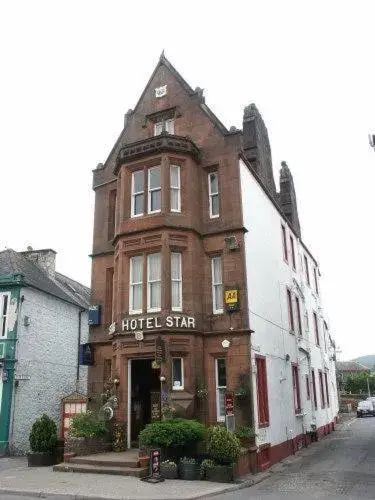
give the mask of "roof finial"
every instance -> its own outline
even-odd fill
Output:
[[[163,49],[160,56],[160,60],[163,60],[165,57],[164,49]]]

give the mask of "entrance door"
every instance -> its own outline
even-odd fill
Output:
[[[152,359],[133,359],[131,362],[131,403],[130,407],[131,429],[131,446],[138,446],[138,436],[140,432],[147,424],[151,422],[151,415],[155,416],[155,401],[160,401],[160,379],[159,381],[160,370],[152,368]]]

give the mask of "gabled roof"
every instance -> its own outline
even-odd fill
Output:
[[[147,90],[160,66],[164,65],[185,90],[189,96],[193,96],[197,94],[197,91],[192,88],[181,75],[165,56],[163,51],[160,56],[159,60],[141,95],[133,111],[129,109],[129,113],[133,114],[137,109],[141,102]],[[200,105],[201,109],[212,122],[220,131],[223,135],[229,134],[228,130],[225,126],[205,103],[204,100]],[[124,137],[126,132],[126,123],[108,156],[104,164],[105,168],[108,165],[113,157],[123,144]]]
[[[366,366],[354,361],[341,361],[343,362],[338,361],[336,364],[336,369],[337,371],[350,372],[370,372],[371,370]]]
[[[79,283],[59,273],[55,273],[55,279],[53,279],[41,268],[36,264],[27,259],[25,256],[11,249],[8,249],[0,252],[0,276],[11,276],[18,275],[22,276],[22,282],[25,286],[29,286],[39,290],[62,300],[86,309],[89,307],[90,299],[90,289]]]

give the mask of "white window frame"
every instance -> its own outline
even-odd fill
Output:
[[[172,311],[177,311],[181,312],[182,310],[182,253],[180,252],[171,252],[171,307]],[[173,278],[172,275],[172,263],[173,255],[178,255],[179,277],[177,278]],[[180,304],[177,306],[173,305],[173,283],[178,283],[179,285],[179,290]]]
[[[147,312],[157,312],[161,311],[161,299],[162,301],[161,281],[162,269],[161,271],[162,261],[162,257],[160,252],[154,252],[156,253],[148,254],[147,257]],[[153,255],[159,255],[160,263],[160,278],[161,279],[157,280],[150,281],[150,257]],[[158,308],[154,308],[150,307],[151,291],[151,283],[160,283],[160,305]]]
[[[144,181],[143,183],[143,187],[142,191],[135,192],[134,189],[134,184],[135,174],[142,172],[143,176],[143,182],[144,180],[144,171],[142,170],[139,170],[132,172],[131,191],[131,218],[143,216],[144,214],[144,198],[145,194],[144,189]],[[134,199],[135,201],[135,196],[141,194],[143,194],[143,205],[142,212],[138,214],[133,213],[135,209],[135,204]]]
[[[215,358],[215,373],[216,401],[216,405],[217,421],[220,422],[224,422],[225,420],[225,408],[224,411],[224,415],[220,415],[220,399],[219,397],[220,389],[225,389],[226,392],[227,385],[223,386],[219,386],[218,367],[218,361],[222,359],[224,360],[225,364],[225,368],[227,368],[226,365],[226,358]]]
[[[154,123],[154,136],[156,136],[160,135],[163,131],[163,126],[164,122],[163,121],[159,121]]]
[[[131,257],[129,261],[129,313],[130,315],[135,314],[139,314],[143,312],[143,256],[141,255],[138,255]],[[142,270],[141,281],[137,282],[133,282],[133,260],[134,258],[138,258],[140,257],[141,259]],[[136,285],[141,285],[141,308],[137,310],[133,308],[133,286],[135,286]]]
[[[178,201],[178,207],[176,208],[172,208],[172,196],[170,196],[170,208],[171,212],[181,212],[181,167],[178,165],[170,165],[170,191],[177,191],[178,195],[177,199]],[[172,169],[177,169],[178,175],[178,185],[176,186],[172,185]]]
[[[213,314],[222,314],[223,312],[223,308],[224,307],[218,308],[218,306],[216,303],[216,299],[215,288],[217,287],[221,287],[222,305],[223,306],[223,290],[222,267],[222,260],[221,256],[215,256],[211,258],[211,264],[212,286],[212,296]],[[221,281],[215,282],[215,275],[214,270],[215,262],[219,261],[220,265]]]
[[[160,164],[155,166],[148,169],[148,214],[159,213],[161,212],[161,176],[162,172]],[[151,188],[150,185],[150,172],[155,169],[159,169],[160,173],[160,186],[156,188]],[[156,210],[151,210],[151,193],[156,191],[160,191],[160,208]]]
[[[0,322],[0,339],[6,339],[7,337],[8,323],[9,315],[10,299],[11,295],[9,292],[5,292],[0,294],[0,317],[1,321]],[[3,310],[4,308],[5,297],[7,297],[7,306],[6,308],[5,315]],[[3,336],[3,332],[4,330],[4,334]]]
[[[174,135],[174,122],[175,122],[174,118],[170,118],[170,119],[165,120],[165,131],[170,134],[173,135]]]
[[[184,389],[184,358],[180,357],[172,357],[172,390],[175,391],[183,391]],[[181,362],[181,386],[174,386],[174,377],[173,366],[174,368],[173,361],[176,360],[180,360]]]
[[[208,175],[208,183],[209,203],[209,214],[211,219],[214,218],[218,218],[220,215],[220,206],[219,185],[219,181],[218,172],[216,171],[214,172],[210,172]],[[212,211],[212,200],[213,196],[217,196],[218,198],[219,206],[218,210],[219,210],[218,214],[213,214]],[[217,179],[217,192],[211,192],[211,175],[215,175]]]

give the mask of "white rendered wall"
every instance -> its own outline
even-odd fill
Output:
[[[328,338],[326,352],[323,336],[323,312],[320,299],[311,289],[314,285],[313,260],[304,250],[302,246],[242,160],[240,160],[240,170],[244,228],[248,230],[245,236],[246,265],[250,326],[253,331],[251,341],[252,375],[254,394],[257,395],[255,355],[258,354],[266,357],[270,426],[257,430],[257,444],[268,443],[274,446],[312,429],[312,424],[318,428],[334,420],[338,410],[334,361],[329,359],[334,351],[328,349]],[[303,332],[301,340],[298,334],[290,334],[286,287],[299,296]],[[300,416],[296,416],[294,406],[291,363],[298,363],[301,404],[302,411]],[[328,373],[330,406],[322,409],[318,373],[319,369]],[[284,261],[281,226],[282,222],[286,227],[289,258],[289,264]],[[320,339],[320,347],[316,347],[312,311],[318,312]],[[311,366],[315,369],[318,409],[314,409],[311,379]],[[295,243],[296,271],[292,269],[289,242],[289,234],[293,235]],[[310,288],[305,281],[302,260],[306,253],[310,266]],[[310,400],[307,399],[305,374],[309,374],[310,386]],[[257,397],[254,397],[255,422],[257,426],[258,418]],[[309,314],[309,330],[305,329],[305,311]],[[299,283],[300,289],[296,286],[294,279]],[[294,318],[297,326],[296,308]],[[285,361],[287,353],[291,360]],[[308,354],[301,351],[300,347],[306,350]]]
[[[77,390],[86,394],[87,382],[87,367],[80,366],[80,377],[78,386],[76,382],[78,350],[78,323],[79,307],[28,287],[21,290],[24,299],[21,308],[18,330],[16,377],[21,379],[14,391],[10,440],[11,444],[11,452],[15,454],[22,454],[29,450],[29,443],[28,439],[32,423],[44,413],[48,415],[54,419],[60,432],[61,410],[60,403],[62,398]],[[88,316],[86,310],[81,316],[81,343],[88,342]],[[24,326],[24,316],[30,317],[30,326]]]

